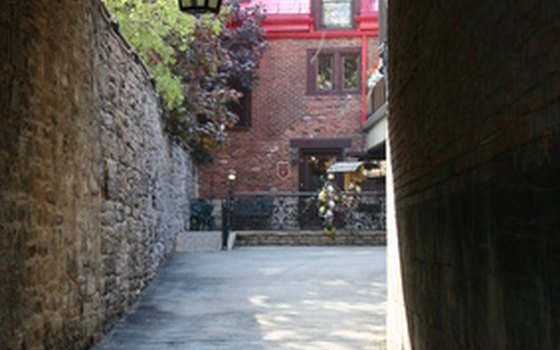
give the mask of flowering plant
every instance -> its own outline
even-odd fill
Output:
[[[317,197],[317,202],[318,212],[323,221],[323,226],[326,234],[332,239],[334,239],[335,231],[334,217],[340,203],[339,203],[341,198],[335,185],[331,179],[327,179]]]
[[[323,227],[326,235],[332,239],[335,239],[336,229],[335,220],[336,214],[348,213],[356,208],[358,201],[357,194],[361,193],[361,188],[359,182],[351,181],[348,187],[349,192],[344,192],[339,189],[333,181],[335,178],[330,175],[328,179],[325,181],[321,190],[317,196],[317,202],[318,212],[323,221]]]

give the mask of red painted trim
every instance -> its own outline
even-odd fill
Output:
[[[365,13],[359,16],[354,17],[354,21],[361,24],[365,22],[369,22],[377,25],[379,22],[379,16],[377,13],[371,12],[373,13]]]
[[[308,32],[312,29],[313,25],[313,19],[310,15],[306,14],[294,14],[292,15],[272,15],[267,17],[262,23],[263,28],[267,33],[280,32]]]
[[[362,39],[362,56],[361,54],[362,59],[361,70],[362,77],[361,81],[362,109],[361,117],[362,125],[365,125],[367,118],[367,60],[367,36],[363,34]]]
[[[352,37],[359,38],[363,36],[370,37],[374,37],[378,36],[378,31],[364,32],[360,32],[356,31],[348,32],[267,32],[266,37],[268,39],[307,39],[311,38],[315,39],[324,37],[327,38],[350,38]]]
[[[313,24],[313,17],[308,14],[287,14],[283,15],[279,14],[269,15],[262,22],[263,26],[280,24],[281,25],[298,23]]]
[[[277,36],[284,37],[293,33],[309,33],[309,28],[306,26],[299,26],[289,25],[287,26],[275,26],[274,28],[270,28],[266,30],[266,34],[267,38],[273,37]]]
[[[379,27],[378,22],[378,17],[376,13],[367,13],[354,18],[358,27],[348,30],[315,30],[314,25],[314,17],[309,14],[278,14],[270,15],[262,22],[263,28],[267,34],[267,39],[286,38],[341,38],[360,37],[364,35],[371,36],[377,36]]]
[[[378,15],[374,13],[369,13],[371,14],[364,14],[355,18],[355,20],[358,25],[358,29],[361,31],[375,31],[377,32],[379,28],[379,22]]]
[[[370,21],[374,22],[378,22],[378,14],[374,12],[369,12],[371,13],[364,13],[360,15],[355,17],[355,21],[357,22]]]

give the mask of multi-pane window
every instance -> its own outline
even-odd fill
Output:
[[[319,54],[313,50],[308,50],[308,94],[332,94],[359,93],[361,89],[360,53],[359,49],[350,48],[322,50]]]
[[[355,55],[342,56],[343,80],[343,86],[344,90],[354,90],[359,89],[359,71],[358,67],[359,67],[358,57]]]
[[[316,86],[318,90],[325,91],[332,90],[334,86],[333,71],[333,55],[320,55],[317,59],[317,67],[316,82]]]
[[[325,28],[351,28],[353,25],[353,0],[320,0],[320,27]]]

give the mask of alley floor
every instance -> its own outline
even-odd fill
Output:
[[[176,254],[160,271],[153,283],[147,289],[139,302],[93,350],[154,350],[181,349],[204,350],[216,349],[239,350],[267,349],[338,350],[385,349],[386,251],[384,247],[298,247],[290,248],[263,247],[238,249],[228,252]]]

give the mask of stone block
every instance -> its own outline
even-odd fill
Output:
[[[180,252],[207,252],[220,251],[222,248],[222,233],[219,231],[190,231],[188,232],[182,232],[177,235],[175,241],[175,251]]]

